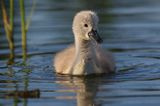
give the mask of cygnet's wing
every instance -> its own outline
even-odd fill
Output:
[[[104,74],[105,73],[113,73],[115,70],[115,64],[114,59],[111,53],[102,49],[103,48],[99,47],[96,49],[96,53],[98,61],[103,70],[105,70]]]
[[[72,63],[74,58],[75,52],[75,47],[76,46],[72,45],[62,51],[55,55],[54,62],[54,66],[56,70],[57,73],[61,74],[65,73],[63,72],[68,69],[68,68]]]

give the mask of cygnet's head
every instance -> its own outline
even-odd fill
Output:
[[[88,40],[86,41],[94,40],[98,42],[99,43],[103,42],[102,41],[102,40],[98,34],[97,29],[98,31],[98,21],[99,21],[98,17],[95,12],[91,11],[80,11],[82,12],[77,13],[74,18],[73,23],[73,27],[72,25],[73,32],[76,38],[83,40]]]

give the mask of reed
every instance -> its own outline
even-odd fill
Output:
[[[10,0],[10,3],[9,16],[7,14],[7,10],[5,6],[5,0],[0,0],[1,7],[2,11],[2,19],[4,24],[4,28],[6,33],[6,36],[8,41],[10,52],[10,54],[8,64],[13,64],[14,62],[15,53],[14,52],[14,41],[13,37],[14,25],[14,0]],[[21,26],[22,42],[22,51],[23,63],[25,63],[27,58],[27,39],[26,34],[29,28],[30,22],[31,24],[31,18],[33,14],[33,12],[35,8],[36,0],[33,0],[33,3],[30,14],[27,19],[27,20],[26,22],[25,15],[25,9],[24,0],[19,0],[20,11],[21,21]]]
[[[27,19],[28,19],[26,22],[25,16],[26,18],[25,13],[25,9],[24,0],[19,0],[20,6],[21,21],[21,25],[22,39],[22,53],[24,64],[27,58],[27,39],[26,34],[29,28],[29,26],[31,22],[31,18],[33,14],[33,12],[35,8],[36,4],[35,6],[36,2],[36,0],[33,0],[33,3],[32,8],[30,14]]]
[[[8,19],[7,10],[6,9],[4,0],[1,0],[1,3],[2,15],[4,26],[4,27],[6,34],[10,50],[10,52],[8,64],[13,64],[14,62],[14,54],[15,56],[14,51],[14,45],[13,32],[14,28],[13,30],[14,26],[13,28],[14,22],[13,23],[14,17],[14,0],[10,0],[10,12],[9,10],[10,14],[10,21],[8,21],[9,17]]]
[[[19,0],[20,7],[21,21],[21,25],[22,39],[22,51],[23,61],[25,62],[27,58],[27,48],[26,35],[26,29],[25,16],[25,11],[24,4],[24,0]]]

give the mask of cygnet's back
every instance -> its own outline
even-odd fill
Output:
[[[112,56],[109,52],[103,50],[100,44],[102,41],[102,40],[98,34],[98,17],[95,12],[89,11],[82,11],[78,13],[77,13],[73,21],[73,27],[72,27],[74,35],[75,40],[75,44],[56,54],[54,61],[54,65],[56,72],[60,74],[77,75],[83,75],[96,74],[109,73],[113,73],[115,70],[115,64],[114,60]]]

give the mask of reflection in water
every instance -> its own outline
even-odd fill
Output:
[[[76,95],[77,106],[96,106],[99,105],[97,106],[101,105],[96,102],[98,101],[95,101],[96,95],[98,91],[98,87],[102,84],[99,82],[103,82],[101,81],[102,79],[103,78],[99,76],[95,76],[79,77],[70,77],[60,76],[63,77],[61,80],[57,81],[56,82],[61,85],[65,86],[66,89],[72,89],[74,93],[75,91]]]
[[[10,87],[10,90],[12,86],[9,85],[13,84],[14,85],[14,89],[16,90],[11,90],[7,91],[4,93],[2,94],[4,95],[0,95],[1,98],[13,98],[14,103],[13,101],[14,106],[18,106],[19,102],[23,101],[22,102],[23,106],[27,106],[28,100],[28,98],[39,98],[40,96],[40,90],[38,89],[30,90],[29,87],[29,79],[30,81],[29,76],[31,71],[32,70],[26,67],[22,70],[21,70],[22,72],[20,73],[24,75],[21,75],[22,79],[21,80],[23,85],[17,81],[20,78],[16,75],[19,73],[15,73],[17,72],[11,67],[8,68],[8,73],[5,73],[9,76],[15,78],[15,80],[6,80],[6,82],[5,81],[1,81],[1,83],[3,82],[4,84],[5,82],[7,86],[3,86],[4,88],[9,89]],[[24,87],[21,87],[22,86]]]

